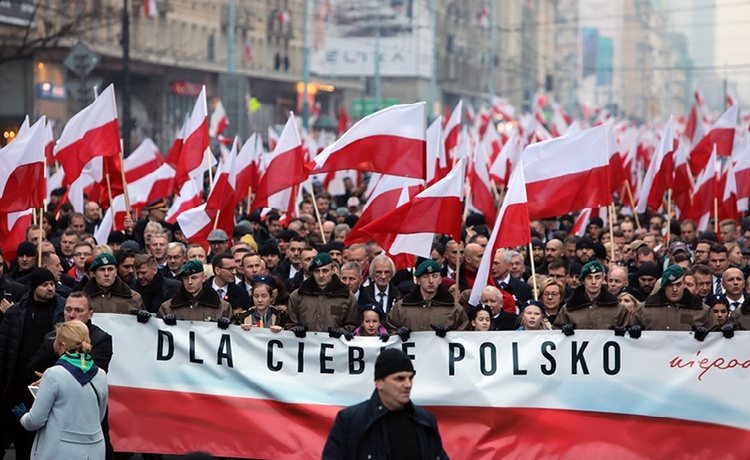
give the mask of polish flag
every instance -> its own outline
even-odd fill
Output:
[[[740,152],[739,150],[735,151],[735,161],[734,165],[735,181],[737,188],[737,194],[738,208],[744,210],[748,209],[748,202],[750,198],[750,143]]]
[[[48,120],[45,126],[45,163],[47,166],[51,166],[55,164],[54,150],[55,146],[55,141],[51,121]]]
[[[115,197],[112,201],[112,205],[105,212],[100,223],[94,232],[94,237],[99,244],[105,244],[111,231],[116,229],[120,230],[124,230],[124,222],[127,215],[127,210],[125,204],[124,195],[120,194]]]
[[[28,115],[26,115],[17,133],[16,132],[16,137],[19,137],[25,133],[30,127],[30,120]]]
[[[408,194],[408,200],[412,199],[424,189],[421,179],[399,177],[395,176],[385,175],[380,177],[365,205],[364,205],[361,215],[345,240],[345,245],[350,245],[356,243],[365,243],[370,241],[370,237],[360,232],[361,228],[399,206],[399,198],[402,193],[403,188],[406,187]]]
[[[172,144],[165,160],[165,163],[169,164],[172,168],[176,170],[179,162],[179,158],[189,121],[190,117],[186,116],[182,126],[176,133]]]
[[[228,235],[232,234],[234,226],[236,186],[236,163],[238,144],[238,140],[236,137],[227,161],[220,164],[216,172],[216,176],[211,192],[208,197],[206,204],[206,210],[209,212],[216,212],[214,224],[212,228],[219,228],[224,230]]]
[[[486,149],[489,153],[489,161],[494,162],[499,155],[504,145],[501,137],[497,130],[498,129],[488,129],[482,139]]]
[[[339,103],[338,112],[337,134],[340,135],[342,134],[351,127],[350,119],[343,105]]]
[[[619,145],[614,134],[613,123],[607,123],[607,144],[609,159],[610,181],[610,187],[613,194],[623,184],[626,179],[626,172],[624,166],[624,156],[621,154]]]
[[[143,9],[145,17],[155,17],[158,15],[157,0],[143,0]]]
[[[505,100],[496,96],[492,96],[492,108],[494,112],[500,114],[508,121],[514,118],[516,110],[516,108]]]
[[[748,208],[741,209],[738,207],[736,178],[732,161],[727,161],[723,169],[720,184],[718,191],[721,195],[718,202],[719,221],[726,219],[731,219],[737,222],[741,212]]]
[[[716,151],[718,156],[731,156],[734,141],[736,124],[738,115],[738,106],[734,105],[722,115],[714,124],[708,134],[701,139],[691,152],[689,158],[689,163],[692,174],[696,176],[701,172],[706,165],[714,145],[716,145]]]
[[[244,143],[237,156],[236,163],[236,184],[235,205],[246,198],[251,189],[255,189],[264,170],[261,158],[264,153],[261,136],[254,132],[249,139]]]
[[[498,249],[528,245],[531,241],[529,211],[526,191],[523,165],[519,164],[510,177],[508,188],[488,242],[487,247],[479,267],[469,301],[470,305],[477,305],[483,289],[488,285],[494,285],[491,269],[495,254]]]
[[[201,90],[187,124],[182,146],[179,155],[179,161],[176,168],[176,175],[175,186],[177,191],[191,177],[198,175],[202,177],[203,173],[207,168],[206,152],[209,146],[208,120],[205,85]]]
[[[577,235],[582,238],[586,233],[590,221],[593,215],[594,216],[592,208],[584,208],[579,214],[575,221],[573,226],[568,234]],[[607,213],[608,207],[599,207],[596,214],[600,218],[605,222],[609,221]]]
[[[429,258],[435,233],[450,235],[455,241],[460,241],[461,232],[464,184],[465,159],[461,159],[447,176],[417,195],[413,199],[402,205],[395,208],[361,228],[361,232],[367,235],[391,255],[410,254]]]
[[[269,151],[273,152],[276,148],[277,143],[278,145],[279,139],[279,134],[272,128],[274,127],[269,126],[268,129],[268,139]]]
[[[158,199],[166,199],[171,195],[174,188],[173,184],[175,172],[173,168],[167,164],[163,164],[154,171],[133,182],[128,183],[128,192],[131,208],[136,209],[140,209],[144,207],[149,203]]]
[[[521,155],[523,150],[521,146],[521,137],[515,129],[508,140],[503,146],[499,154],[492,163],[489,173],[492,178],[499,184],[507,185],[511,174]]]
[[[141,143],[128,157],[124,159],[124,165],[126,180],[128,184],[132,183],[157,170],[164,162],[164,158],[155,144],[150,138],[146,138]]]
[[[186,238],[190,243],[199,244],[207,251],[209,246],[207,240],[208,235],[213,228],[215,216],[215,211],[209,212],[206,208],[206,202],[194,208],[188,209],[181,213],[176,220]]]
[[[278,192],[290,188],[307,180],[308,175],[305,169],[305,160],[302,145],[293,114],[291,114],[282,132],[278,142],[273,152],[267,169],[259,181],[255,197],[252,204],[252,209],[268,207],[268,198]]]
[[[25,211],[30,208],[43,208],[46,194],[46,177],[44,165],[45,157],[45,133],[46,117],[42,116],[36,123],[19,134],[15,139],[0,150],[0,210],[4,213]]]
[[[524,167],[530,219],[537,219],[565,214],[588,207],[607,206],[612,200],[608,166],[609,162],[609,152],[607,148],[607,126],[600,126],[562,137],[526,146],[521,156]]]
[[[4,260],[8,263],[17,257],[17,248],[20,243],[26,240],[26,230],[31,224],[31,219],[32,209],[22,211],[5,213],[0,213],[0,247],[2,250]]]
[[[674,138],[673,117],[670,117],[662,132],[661,138],[654,154],[653,158],[644,178],[640,190],[636,212],[639,213],[644,213],[649,206],[654,212],[661,206],[665,193],[668,189],[673,187],[674,177],[674,157],[675,145]]]
[[[567,113],[561,105],[557,103],[554,103],[552,109],[552,116],[550,121],[551,125],[551,132],[554,137],[559,137],[565,134],[567,130],[571,123],[571,119]]]
[[[472,123],[474,123],[476,117],[476,113],[474,108],[472,104],[467,104],[466,110],[466,114],[467,122]]]
[[[461,126],[461,117],[463,108],[462,101],[459,102],[454,109],[446,123],[445,127],[442,133],[444,145],[444,149],[447,155],[452,158],[452,150],[457,147],[459,133]]]
[[[428,186],[433,184],[446,175],[450,168],[446,154],[445,146],[442,136],[442,116],[438,116],[427,129],[426,136],[426,152],[427,156],[426,165],[426,181]]]
[[[689,217],[698,223],[698,230],[702,232],[708,229],[709,220],[714,211],[714,200],[718,199],[719,195],[718,189],[717,164],[717,160],[716,147],[714,147],[708,162],[698,179],[695,186],[695,194],[693,198],[693,206]]]
[[[215,139],[218,139],[220,134],[222,134],[225,128],[230,125],[226,112],[221,100],[217,99],[215,106],[210,118],[209,125],[209,136]]]
[[[186,211],[200,206],[203,202],[203,177],[197,177],[191,179],[184,183],[180,189],[180,193],[174,197],[172,204],[165,217],[165,222],[173,224],[178,220],[176,219]]]
[[[308,166],[312,173],[317,173],[348,169],[363,171],[373,171],[393,175],[420,178],[424,179],[426,175],[426,147],[425,102],[403,105],[395,105],[379,111],[362,119],[316,157]]]
[[[676,206],[678,218],[692,207],[693,185],[694,181],[688,165],[687,155],[688,153],[688,147],[686,142],[679,142],[675,155],[675,168],[672,199]]]
[[[110,85],[96,98],[92,104],[83,109],[71,118],[66,125],[54,150],[56,159],[62,166],[66,173],[63,185],[68,185],[79,177],[85,165],[94,158],[98,156],[108,157],[119,155],[121,149],[114,86]]]
[[[469,179],[470,189],[469,204],[469,208],[482,214],[485,218],[488,226],[494,225],[496,214],[496,207],[494,195],[492,189],[488,167],[488,161],[485,149],[482,143],[478,142],[475,149],[474,158],[470,168]]]
[[[489,125],[492,121],[492,114],[486,108],[481,108],[479,112],[478,116],[475,121],[474,130],[478,133],[480,137],[483,137]]]

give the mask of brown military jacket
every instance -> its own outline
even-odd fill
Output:
[[[713,314],[708,306],[704,304],[698,296],[692,294],[685,288],[683,296],[678,302],[672,302],[667,299],[664,291],[660,290],[655,294],[647,298],[645,302],[637,306],[634,315],[634,324],[638,325],[647,330],[689,331],[696,327],[703,326],[710,330],[718,330],[719,326]]]
[[[221,299],[218,294],[208,283],[204,282],[200,292],[195,296],[188,293],[183,286],[179,287],[172,298],[162,303],[157,313],[157,318],[162,318],[169,314],[175,315],[177,319],[193,321],[216,321],[219,317],[231,318],[232,306],[227,302]]]
[[[394,333],[401,327],[407,327],[414,331],[431,331],[431,325],[438,325],[443,324],[449,326],[450,330],[465,330],[468,326],[469,322],[465,311],[455,300],[453,296],[446,288],[440,285],[433,299],[424,299],[418,286],[407,294],[393,306],[388,314],[386,326],[390,333]]]
[[[330,326],[352,331],[359,325],[359,313],[356,299],[345,284],[344,285],[335,274],[326,289],[321,289],[312,277],[302,282],[299,288],[290,294],[287,309],[288,318],[284,329],[289,330],[300,325],[308,327],[309,332],[326,332]]]
[[[560,329],[567,324],[575,324],[577,329],[600,330],[608,329],[614,326],[628,326],[631,320],[630,315],[626,309],[619,303],[618,299],[607,290],[606,286],[603,286],[598,297],[590,301],[583,285],[575,289],[564,306],[560,309],[554,323],[554,329]]]
[[[137,312],[138,310],[145,309],[141,295],[127,286],[118,276],[109,290],[105,290],[97,284],[94,278],[90,279],[81,290],[91,298],[91,303],[93,308],[96,313],[106,313],[129,314]]]

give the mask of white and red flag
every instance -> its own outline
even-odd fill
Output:
[[[660,207],[663,201],[665,192],[673,186],[674,176],[674,155],[675,147],[674,136],[673,117],[670,117],[663,130],[662,135],[645,176],[640,190],[636,212],[641,213],[645,213],[648,206],[654,211]]]
[[[530,145],[525,148],[521,156],[524,167],[530,219],[537,219],[564,214],[588,207],[606,206],[612,202],[611,188],[609,182],[609,158],[607,146],[607,126],[599,126],[558,138]]]
[[[508,121],[514,118],[516,111],[516,107],[509,103],[504,99],[493,95],[492,100],[492,108],[493,112],[501,114],[504,118]]]
[[[51,166],[55,164],[54,150],[55,146],[55,142],[53,130],[51,121],[47,120],[45,127],[45,163],[47,166]]]
[[[188,125],[190,118],[187,114],[182,125],[179,130],[175,133],[175,137],[168,153],[165,159],[165,163],[169,164],[172,168],[176,170],[179,162],[179,158]]]
[[[145,17],[155,17],[158,15],[157,0],[143,0],[143,11]]]
[[[489,174],[499,184],[507,185],[514,166],[519,160],[523,150],[521,144],[521,137],[515,129],[508,140],[502,147],[500,152],[491,164]]]
[[[685,212],[691,208],[694,182],[688,163],[687,156],[689,149],[686,142],[680,140],[674,155],[674,165],[675,169],[673,187],[672,199],[676,206],[678,218]]]
[[[429,258],[435,233],[447,235],[460,242],[464,188],[465,159],[462,158],[447,176],[417,195],[413,199],[402,205],[395,208],[361,228],[361,232],[367,235],[389,253],[393,255],[405,253]]]
[[[585,235],[591,218],[595,216],[593,208],[585,208],[580,212],[575,221],[573,226],[568,234],[580,236],[581,237]],[[602,207],[597,209],[596,216],[600,217],[604,223],[608,221],[608,215],[607,213],[608,207]]]
[[[425,102],[392,106],[365,117],[353,126],[336,141],[324,149],[308,166],[312,174],[346,169],[353,169],[407,177],[426,178],[426,145]]]
[[[174,197],[172,204],[165,217],[166,223],[174,224],[179,216],[186,211],[200,206],[203,202],[203,177],[189,179],[180,187],[180,193]]]
[[[209,136],[216,139],[221,135],[226,127],[230,125],[225,109],[220,99],[217,99],[209,121]]]
[[[738,207],[741,209],[748,209],[748,202],[750,198],[750,143],[741,151],[735,151],[734,166],[735,181],[737,186],[737,195]]]
[[[714,145],[718,156],[731,156],[734,141],[738,112],[738,106],[734,105],[723,114],[720,117],[714,124],[708,134],[702,138],[690,153],[689,163],[692,174],[696,176],[701,172],[708,162]]]
[[[273,195],[283,190],[290,188],[307,180],[308,175],[305,166],[304,152],[293,114],[290,113],[289,118],[273,151],[269,164],[258,185],[255,197],[252,204],[252,209],[268,207],[268,198]]]
[[[444,145],[444,150],[448,156],[448,158],[453,158],[453,149],[457,148],[459,134],[461,126],[461,118],[463,107],[462,101],[459,101],[447,121],[442,134]]]
[[[719,216],[719,221],[726,219],[731,219],[737,222],[741,211],[748,209],[738,207],[736,178],[732,161],[726,161],[725,167],[722,173],[722,179],[718,192],[723,193],[719,198],[718,208]]]
[[[264,170],[264,166],[262,163],[263,148],[261,136],[254,132],[249,139],[245,142],[237,155],[236,164],[237,175],[236,182],[235,204],[246,198],[251,189],[255,189]]]
[[[364,243],[370,240],[370,237],[360,232],[361,228],[390,211],[396,208],[399,204],[399,197],[402,193],[403,186],[408,188],[408,199],[411,199],[424,189],[420,179],[399,177],[395,176],[385,175],[380,177],[371,194],[363,208],[362,213],[345,240],[345,244],[350,245],[356,243]]]
[[[31,224],[31,219],[32,209],[22,211],[6,213],[0,213],[0,248],[2,248],[3,257],[8,263],[17,257],[17,248],[20,243],[26,240],[26,231]]]
[[[486,152],[482,143],[477,142],[472,163],[471,163],[469,176],[470,192],[468,203],[470,209],[477,211],[485,217],[488,226],[493,226],[496,218],[496,209],[495,200],[489,173],[488,162]]]
[[[46,177],[44,165],[45,157],[45,139],[46,119],[43,115],[35,124],[26,129],[11,142],[0,150],[0,211],[4,213],[24,211],[31,208],[43,208],[46,194]]]
[[[697,223],[698,230],[702,232],[708,229],[709,220],[714,212],[714,206],[715,202],[719,197],[717,171],[716,148],[715,146],[706,166],[698,178],[695,187],[695,193],[693,199],[693,205],[689,217]]]
[[[132,183],[157,170],[164,163],[164,159],[155,143],[149,138],[145,138],[141,143],[124,161],[125,176],[128,184]]]
[[[443,141],[442,130],[442,116],[438,116],[427,129],[426,136],[426,153],[427,157],[426,164],[426,182],[428,186],[433,184],[445,176],[450,169],[445,149],[445,145]]]
[[[526,245],[531,242],[530,224],[528,202],[526,192],[523,165],[519,164],[510,177],[508,189],[499,212],[479,267],[471,294],[469,304],[477,305],[483,289],[488,285],[494,285],[491,274],[492,265],[496,251],[500,249]]]
[[[209,167],[207,157],[207,151],[209,145],[208,121],[206,95],[205,85],[201,91],[197,99],[186,126],[179,155],[179,160],[176,169],[175,187],[178,191],[184,183],[191,177],[198,175],[202,177],[205,170]]]
[[[110,85],[96,98],[92,104],[83,109],[71,118],[64,128],[55,148],[55,157],[65,171],[64,185],[68,185],[79,177],[85,165],[94,158],[100,156],[104,157],[119,156],[121,149],[120,136],[115,99],[114,85]]]

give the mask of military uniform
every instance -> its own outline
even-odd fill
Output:
[[[709,331],[720,329],[713,313],[709,307],[703,303],[699,297],[690,293],[686,288],[682,297],[678,302],[668,301],[663,289],[647,298],[645,302],[637,306],[634,315],[634,324],[638,325],[647,330],[691,331],[695,327],[705,326]]]
[[[326,332],[330,326],[352,331],[359,325],[359,312],[357,306],[357,301],[346,285],[341,282],[337,275],[333,275],[332,280],[325,288],[321,289],[313,277],[306,280],[290,295],[287,309],[288,319],[284,329],[290,330],[297,326],[306,326],[309,331]]]
[[[208,284],[204,282],[202,288],[196,297],[188,293],[184,286],[179,287],[172,298],[162,303],[157,313],[157,317],[162,318],[169,314],[173,314],[178,320],[201,321],[215,321],[220,317],[230,318],[232,309],[229,303],[221,299],[216,291]]]
[[[466,313],[462,307],[456,303],[452,294],[440,284],[435,295],[432,299],[424,299],[421,292],[421,288],[418,286],[396,303],[389,313],[387,319],[387,329],[394,334],[400,327],[407,327],[414,331],[431,331],[431,325],[446,325],[452,330],[465,330],[469,323]]]
[[[558,329],[567,324],[575,324],[577,329],[584,329],[595,330],[608,329],[612,326],[627,326],[630,322],[630,316],[627,310],[619,303],[618,299],[603,286],[598,296],[594,300],[590,299],[583,286],[579,286],[574,291],[567,303],[561,308],[554,322],[554,328]]]

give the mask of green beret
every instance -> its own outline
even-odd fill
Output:
[[[664,271],[662,276],[660,285],[663,287],[678,280],[679,279],[684,276],[685,273],[682,267],[678,265],[669,265]]]
[[[599,261],[594,260],[587,263],[582,267],[581,272],[578,279],[583,280],[587,275],[597,273],[604,273],[605,271],[603,266]]]
[[[90,267],[90,271],[93,272],[97,269],[103,266],[110,265],[117,265],[116,259],[114,255],[109,253],[101,253],[94,259]]]
[[[328,253],[323,252],[316,255],[311,262],[308,268],[311,271],[317,268],[320,268],[327,265],[333,263],[333,259],[331,257]]]
[[[203,263],[198,260],[189,260],[184,264],[176,276],[180,278],[191,275],[204,272],[204,268]]]
[[[415,272],[415,276],[419,277],[425,274],[430,274],[435,272],[439,273],[441,269],[439,265],[435,261],[431,259],[427,259],[420,264],[417,268]]]

